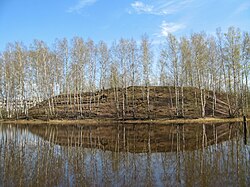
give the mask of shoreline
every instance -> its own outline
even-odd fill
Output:
[[[49,124],[54,125],[52,124],[70,125],[74,125],[78,124],[83,125],[96,125],[113,123],[134,124],[150,124],[148,123],[157,124],[162,124],[160,125],[167,124],[185,124],[189,123],[196,124],[203,124],[220,123],[239,122],[243,122],[243,118],[217,118],[207,117],[207,118],[187,119],[171,119],[167,118],[150,120],[119,120],[104,118],[106,119],[91,119],[71,120],[48,120],[48,121],[36,119],[30,120],[0,120],[1,125],[2,124],[34,124],[32,125],[41,124]],[[247,119],[247,121],[250,121],[250,119]]]

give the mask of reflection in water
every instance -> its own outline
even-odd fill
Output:
[[[153,124],[135,125],[123,125],[119,124],[82,126],[80,125],[71,126],[61,125],[33,125],[28,126],[20,125],[0,125],[0,186],[156,186],[174,186],[178,185],[193,186],[209,186],[213,185],[218,186],[250,186],[250,145],[244,145],[242,134],[242,126],[235,124],[197,125],[186,124],[184,125],[157,125]]]

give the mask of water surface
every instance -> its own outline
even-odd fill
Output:
[[[250,186],[250,146],[244,144],[242,123],[232,123],[230,124],[214,124],[204,125],[196,124],[172,125],[140,124],[132,125],[114,124],[92,125],[17,125],[0,124],[0,186]]]

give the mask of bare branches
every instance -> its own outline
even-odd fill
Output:
[[[168,34],[162,49],[154,54],[155,49],[147,35],[143,35],[139,43],[132,39],[121,39],[109,46],[103,41],[96,44],[92,39],[84,40],[80,37],[74,37],[69,43],[67,39],[56,39],[51,48],[43,41],[35,39],[29,48],[18,42],[8,44],[5,50],[0,55],[0,117],[18,117],[24,113],[28,116],[28,108],[37,104],[38,112],[49,117],[57,115],[59,111],[55,110],[57,103],[65,103],[65,112],[71,110],[81,117],[90,117],[99,110],[100,100],[107,97],[103,91],[108,89],[112,96],[109,100],[112,104],[117,117],[133,118],[137,116],[136,102],[144,108],[145,117],[149,117],[153,107],[151,99],[153,92],[152,85],[170,86],[166,91],[171,97],[171,109],[176,117],[184,117],[187,109],[187,99],[184,92],[186,87],[193,87],[197,88],[193,97],[195,97],[193,105],[197,106],[201,116],[205,118],[209,102],[212,97],[212,115],[216,116],[216,111],[220,111],[217,96],[222,93],[227,93],[228,116],[247,114],[249,110],[250,97],[249,93],[250,57],[250,39],[248,31],[243,33],[237,28],[230,27],[225,34],[217,28],[216,36],[210,36],[203,33],[194,33],[189,37],[176,38],[173,34]],[[38,104],[42,101],[49,104],[45,110],[40,110]],[[140,86],[142,100],[136,100],[138,93],[135,86]],[[66,95],[66,100],[59,100],[60,95]],[[87,97],[83,92],[88,93]]]

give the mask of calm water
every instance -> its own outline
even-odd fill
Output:
[[[0,186],[250,186],[250,140],[248,137],[248,145],[244,145],[243,131],[241,123],[236,123],[232,124],[226,124],[194,125],[190,124],[180,125],[153,125],[155,124],[133,125],[111,124],[86,126],[78,125],[71,126],[61,125],[0,125]]]

